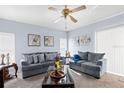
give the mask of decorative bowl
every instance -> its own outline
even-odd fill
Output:
[[[50,77],[54,79],[60,79],[64,77],[65,75],[63,71],[59,70],[54,70],[56,71],[51,71],[50,73]]]

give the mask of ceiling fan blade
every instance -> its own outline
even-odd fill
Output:
[[[69,15],[70,18],[75,24],[77,21],[73,16]]]
[[[73,9],[69,12],[72,13],[77,12],[81,10],[86,9],[86,6],[84,5],[81,6]]]
[[[48,7],[48,9],[54,11],[58,12],[58,9],[53,7]]]
[[[58,18],[53,22],[56,23],[58,22],[61,21],[64,16],[62,16]]]

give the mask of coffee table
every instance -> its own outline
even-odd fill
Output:
[[[70,74],[69,70],[69,66],[68,65],[64,65],[62,66],[62,70],[65,74],[65,77],[62,78],[58,81],[55,80],[51,78],[49,74],[51,70],[52,71],[55,70],[54,66],[49,66],[47,74],[46,74],[42,83],[42,88],[74,88],[74,82]]]

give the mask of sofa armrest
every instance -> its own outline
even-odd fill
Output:
[[[27,61],[23,60],[21,62],[22,67],[23,66],[29,65],[29,63]]]
[[[75,62],[71,57],[69,60],[70,64],[71,62],[74,63]]]
[[[81,59],[77,59],[74,57],[70,57],[70,61],[72,62],[76,62],[75,63],[79,61]]]
[[[105,64],[106,63],[106,59],[104,58],[105,59],[101,59],[96,62],[96,64],[101,66]]]
[[[100,60],[96,62],[96,64],[101,66],[104,72],[106,72],[107,68],[107,59],[103,58],[104,59],[100,59]]]
[[[64,60],[64,57],[62,56],[61,55],[60,60]]]

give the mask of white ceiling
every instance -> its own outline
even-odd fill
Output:
[[[54,29],[65,31],[65,22],[64,18],[60,21],[56,23],[53,22],[62,15],[60,14],[62,13],[58,13],[53,11],[48,10],[49,5],[0,5],[0,18],[15,21],[25,23],[36,25],[49,28]],[[71,15],[75,17],[78,21],[77,23],[73,23],[68,17],[67,25],[68,31],[76,29],[89,24],[93,23],[97,21],[99,21],[108,17],[119,14],[119,13],[124,12],[124,5],[102,5],[98,6],[94,5],[88,5],[85,7],[87,7],[86,9],[72,14]],[[61,5],[55,5],[57,6],[52,6],[61,10],[65,7]],[[75,5],[68,5],[69,8],[72,9],[79,6]]]

